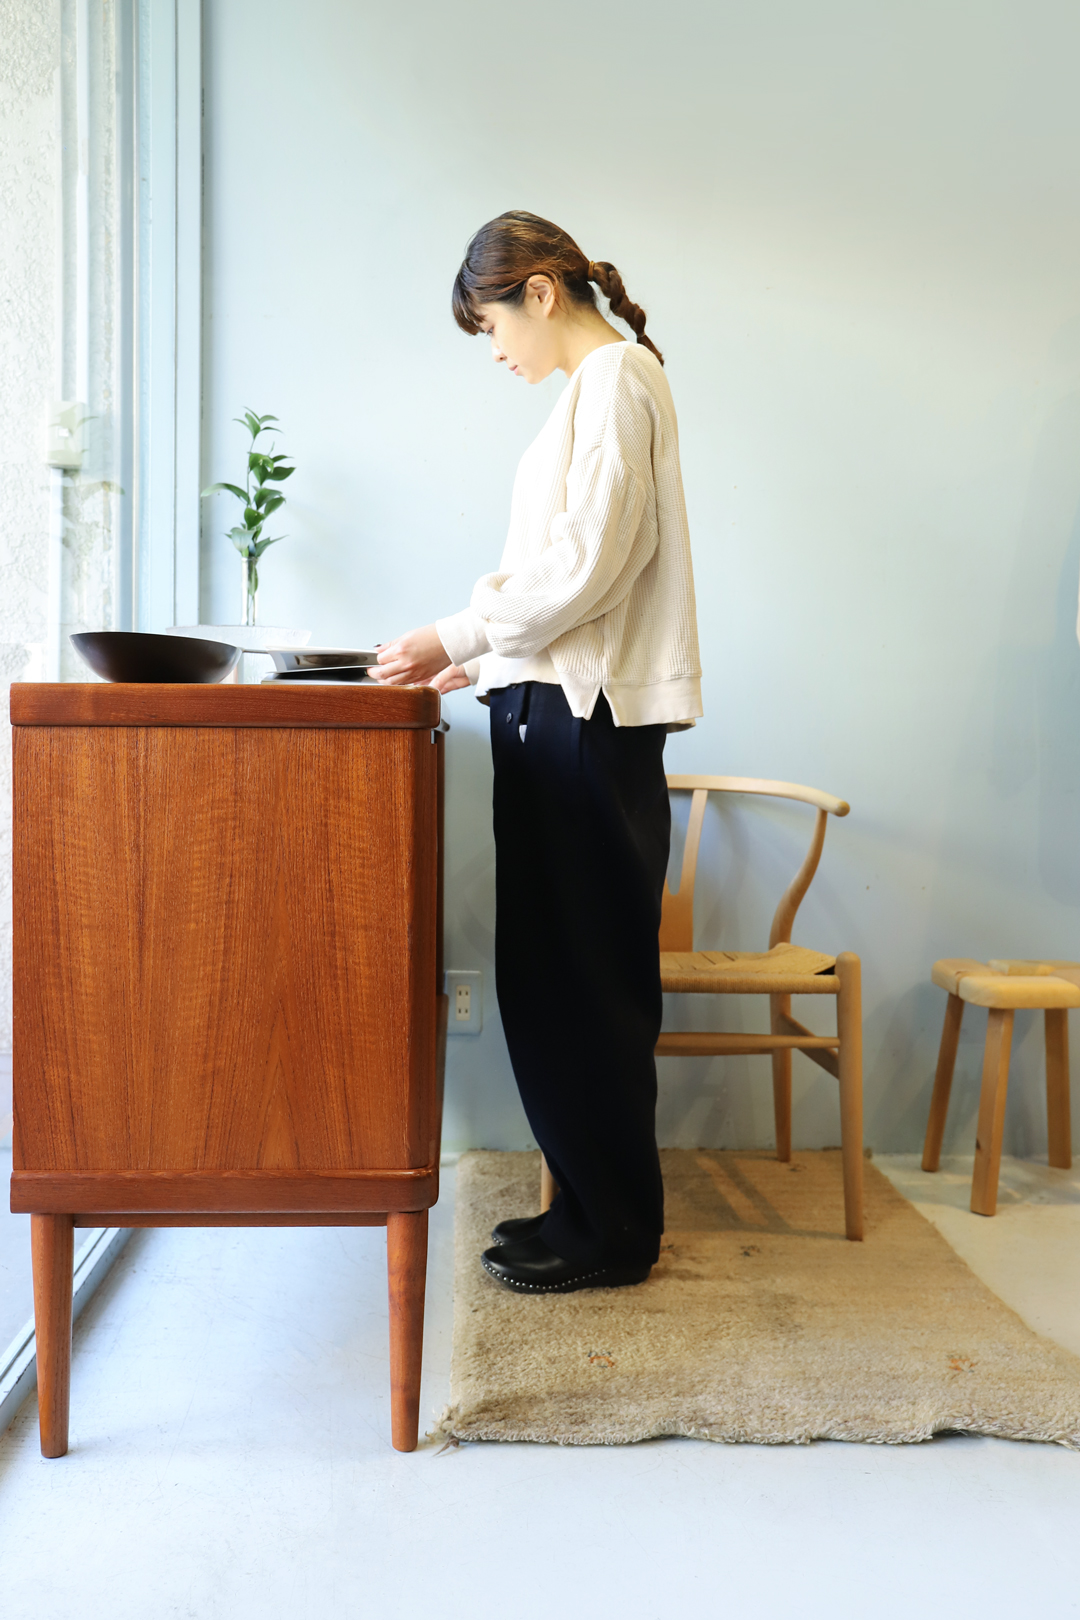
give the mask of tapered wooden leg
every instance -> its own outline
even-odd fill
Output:
[[[549,1168],[545,1157],[541,1153],[540,1200],[540,1212],[544,1213],[548,1210],[559,1189]]]
[[[68,1447],[72,1314],[74,1221],[71,1215],[34,1215],[30,1218],[35,1319],[37,1383],[41,1453],[48,1459],[66,1455]]]
[[[859,958],[851,953],[843,953],[836,959],[836,973],[840,983],[837,1000],[837,1027],[840,1044],[838,1056],[846,1237],[851,1241],[861,1241],[864,1234],[863,1205],[863,1140],[861,966]]]
[[[948,994],[943,1028],[922,1159],[922,1170],[935,1173],[939,1168],[941,1150],[962,1021],[964,1004],[958,995]]]
[[[387,1218],[387,1252],[389,1299],[392,1445],[400,1451],[415,1450],[418,1437],[428,1232],[428,1212],[390,1213]]]
[[[772,1053],[772,1069],[776,1147],[777,1159],[782,1162],[789,1162],[791,1158],[791,1091],[792,1055],[789,1049]],[[791,997],[770,996],[770,1026],[772,1034],[785,1033],[779,1017],[784,1013],[790,1014]]]
[[[1072,1169],[1069,1059],[1067,1009],[1047,1009],[1045,1015],[1046,1082],[1047,1094],[1049,1164],[1055,1168]]]
[[[1010,1009],[991,1009],[989,1013],[981,1087],[973,1181],[970,1207],[973,1212],[987,1216],[995,1215],[1014,1014]]]

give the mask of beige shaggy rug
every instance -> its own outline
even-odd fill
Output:
[[[933,1227],[868,1163],[866,1167],[866,1242],[856,1245],[843,1239],[840,1153],[809,1151],[783,1166],[768,1153],[668,1150],[662,1154],[668,1226],[660,1261],[645,1284],[630,1288],[528,1298],[503,1289],[483,1271],[478,1257],[496,1220],[535,1212],[539,1177],[537,1154],[476,1152],[463,1156],[458,1171],[452,1398],[439,1432],[458,1440],[525,1440],[567,1444],[622,1444],[664,1435],[762,1443],[804,1443],[821,1438],[880,1443],[915,1442],[947,1429],[1080,1447],[1080,1359],[1035,1334],[974,1275]]]

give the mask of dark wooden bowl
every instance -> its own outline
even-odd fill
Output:
[[[227,643],[198,638],[120,631],[74,633],[70,638],[77,652],[96,674],[111,682],[135,683],[212,684],[220,681],[234,669],[240,657],[240,649]]]

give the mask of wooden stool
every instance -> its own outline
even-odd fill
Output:
[[[932,967],[932,981],[949,994],[922,1160],[923,1171],[937,1171],[965,1002],[989,1008],[970,1209],[976,1213],[992,1217],[996,1209],[1014,1011],[1021,1008],[1042,1009],[1045,1016],[1045,1032],[1049,1162],[1054,1168],[1072,1168],[1067,1009],[1080,1006],[1080,962],[993,960],[986,964],[968,959],[941,959]]]

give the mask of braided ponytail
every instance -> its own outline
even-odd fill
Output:
[[[589,262],[588,269],[588,279],[596,283],[609,303],[612,314],[625,321],[635,332],[637,342],[646,346],[663,365],[663,356],[651,339],[645,334],[646,314],[642,307],[628,298],[619,271],[610,263],[605,261]]]
[[[553,223],[519,209],[496,217],[473,235],[454,283],[452,298],[453,316],[461,329],[473,335],[481,330],[480,305],[497,302],[521,306],[530,275],[547,274],[556,286],[556,296],[565,296],[571,302],[597,309],[591,282],[595,282],[609,302],[611,313],[628,323],[639,342],[649,349],[663,365],[662,353],[645,333],[646,311],[628,298],[619,272],[610,262],[589,262],[571,237]]]

